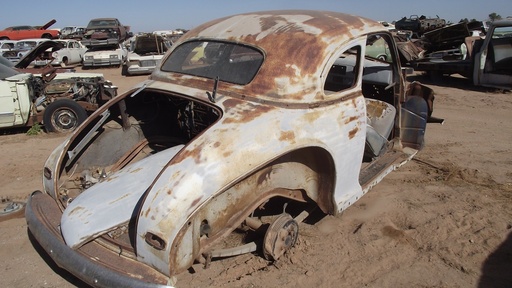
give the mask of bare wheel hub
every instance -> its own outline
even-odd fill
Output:
[[[263,248],[264,257],[268,260],[276,260],[284,254],[288,250],[295,245],[296,241],[298,237],[298,223],[288,214],[284,213],[279,216],[269,227],[265,235],[264,241]]]
[[[70,129],[77,125],[77,118],[75,114],[71,111],[67,109],[60,109],[60,110],[56,112],[54,118],[52,119],[54,122],[55,126],[60,128],[64,130],[66,129]]]

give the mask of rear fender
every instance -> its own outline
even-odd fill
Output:
[[[173,241],[169,259],[170,275],[177,275],[190,267],[198,256],[212,249],[218,242],[235,229],[257,208],[271,198],[278,196],[302,202],[313,201],[317,203],[321,209],[328,213],[334,213],[333,194],[333,178],[328,175],[329,171],[334,171],[332,158],[330,161],[323,161],[328,153],[322,149],[317,147],[298,150],[284,156],[233,185],[229,188],[211,198],[198,209],[192,215]],[[203,227],[204,223],[208,225],[208,234],[206,237]]]

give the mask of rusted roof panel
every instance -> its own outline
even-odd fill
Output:
[[[322,11],[286,10],[288,11],[266,11],[253,13],[241,14],[208,22],[191,30],[181,38],[179,42],[200,39],[212,39],[238,42],[258,47],[265,52],[265,60],[258,74],[250,84],[244,86],[230,85],[229,90],[239,90],[245,96],[258,98],[264,100],[297,103],[310,103],[323,100],[323,94],[321,72],[333,52],[348,41],[366,33],[381,31],[385,31],[384,27],[376,21],[341,13]],[[159,71],[153,75],[154,79],[165,81],[177,81],[175,77]],[[218,88],[222,90],[222,83]]]

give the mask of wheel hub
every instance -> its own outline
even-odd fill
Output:
[[[288,250],[295,245],[296,241],[298,237],[298,223],[288,214],[284,213],[279,216],[269,227],[265,235],[264,240],[263,249],[264,257],[268,260],[276,260],[284,254]]]
[[[57,112],[54,119],[56,125],[53,126],[58,127],[64,130],[70,129],[76,126],[77,120],[76,115],[70,111],[68,110],[63,110]]]

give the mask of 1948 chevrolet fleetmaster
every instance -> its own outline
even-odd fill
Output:
[[[110,101],[92,115],[50,155],[44,167],[43,190],[32,193],[26,207],[26,217],[30,231],[57,264],[93,286],[106,287],[173,286],[175,277],[195,263],[257,250],[271,262],[293,247],[303,221],[313,209],[335,216],[354,203],[389,173],[408,161],[423,147],[426,124],[431,117],[434,96],[432,90],[416,82],[407,85],[392,36],[379,22],[340,13],[319,11],[267,11],[232,16],[208,22],[188,32],[167,53],[149,79]],[[384,59],[375,58],[365,52],[378,40],[389,56]],[[229,246],[228,238],[241,236],[240,245]],[[262,237],[246,237],[251,233]]]

